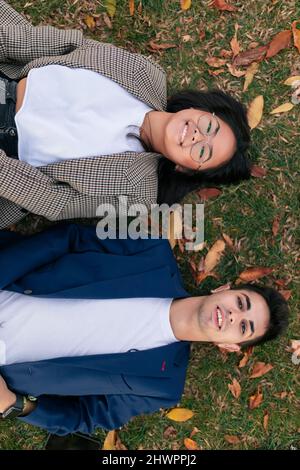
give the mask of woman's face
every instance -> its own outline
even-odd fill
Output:
[[[168,119],[166,119],[161,141],[162,154],[170,160],[177,164],[177,169],[181,170],[185,168],[202,171],[216,168],[222,166],[230,160],[235,152],[236,148],[236,139],[229,125],[211,113],[197,109],[190,108],[174,113],[168,113]]]

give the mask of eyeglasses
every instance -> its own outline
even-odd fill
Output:
[[[216,135],[220,128],[220,124],[214,113],[210,114],[206,114],[199,117],[197,124],[197,128],[201,135],[205,136],[210,138]],[[191,146],[190,155],[192,159],[200,164],[199,167],[204,163],[211,159],[213,149],[207,139],[203,140],[205,141],[198,142]]]

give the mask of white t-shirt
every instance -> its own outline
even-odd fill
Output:
[[[106,300],[90,299],[56,299],[38,298],[16,293],[0,290],[0,365],[48,359],[59,357],[65,357],[126,352],[132,349],[143,350],[162,346],[177,341],[170,324],[169,316],[172,299],[156,298],[113,299]]]
[[[135,138],[126,136],[131,131],[139,136],[139,129],[147,112],[153,109],[136,98],[114,81],[98,73],[80,68],[74,68],[58,65],[48,65],[38,68],[31,69],[28,74],[25,93],[22,105],[15,117],[18,134],[18,149],[19,159],[37,167],[69,159],[100,156],[130,151],[143,152],[143,145]]]

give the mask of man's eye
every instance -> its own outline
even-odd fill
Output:
[[[238,297],[238,307],[241,311],[243,308],[243,303],[240,297]]]
[[[245,333],[247,328],[246,323],[247,322],[243,321],[241,323],[241,329],[243,336]]]

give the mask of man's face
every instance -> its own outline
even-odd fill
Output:
[[[242,290],[231,290],[219,292],[206,297],[199,308],[198,313],[198,323],[201,329],[202,334],[207,335],[207,340],[219,344],[225,343],[230,344],[238,344],[247,341],[253,340],[261,336],[265,333],[269,323],[269,309],[266,302],[263,297],[255,292],[241,289]]]

